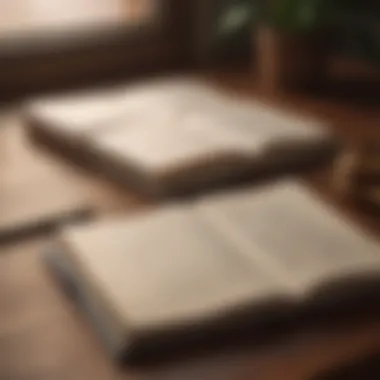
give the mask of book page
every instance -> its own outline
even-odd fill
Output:
[[[49,125],[50,128],[62,129],[68,133],[82,133],[87,132],[96,127],[101,123],[105,122],[114,117],[123,110],[122,93],[116,89],[109,89],[102,92],[96,92],[76,93],[38,100],[34,101],[27,105],[27,113],[37,120]]]
[[[125,329],[149,329],[179,323],[193,323],[200,322],[241,307],[252,308],[256,303],[265,302],[273,297],[288,298],[288,292],[261,269],[254,266],[244,257],[237,255],[234,248],[224,241],[222,237],[214,234],[201,219],[189,209],[175,206],[129,219],[101,223],[67,232],[65,236],[75,260],[81,267],[81,272],[86,273],[94,285],[108,300],[125,324]]]
[[[247,159],[242,153],[244,147],[251,149],[256,145],[252,142],[248,143],[242,139],[229,138],[230,134],[217,126],[213,130],[206,128],[216,121],[211,117],[186,112],[161,110],[161,111],[141,117],[133,122],[129,123],[128,127],[114,125],[110,130],[95,136],[92,140],[94,147],[100,151],[125,161],[129,164],[134,164],[142,170],[153,175],[165,174],[204,165],[212,165],[220,162],[240,162],[245,163]]]
[[[218,114],[215,109],[210,108],[209,110],[194,110],[193,112],[189,112],[185,115],[181,124],[184,129],[188,131],[191,131],[202,137],[206,140],[211,141],[222,146],[228,147],[230,151],[235,151],[237,155],[247,156],[247,160],[261,151],[267,145],[267,137],[262,134],[251,132],[249,135],[240,129],[238,124],[239,120],[227,119]],[[231,106],[230,102],[224,105],[225,109]]]
[[[76,92],[34,100],[25,105],[27,114],[40,121],[52,128],[62,129],[68,133],[79,133],[90,132],[101,127],[108,128],[120,119],[127,128],[130,117],[143,118],[147,115],[154,115],[164,110],[175,112],[179,109],[192,108],[207,103],[223,104],[224,96],[212,87],[189,77],[177,77],[143,81],[136,84],[126,84],[100,90]]]
[[[277,109],[256,101],[243,98],[239,100],[232,96],[224,101],[219,101],[215,96],[214,101],[203,104],[186,117],[184,127],[194,130],[202,130],[204,134],[218,141],[223,141],[227,145],[234,146],[237,152],[253,159],[258,155],[264,153],[274,145],[294,147],[315,144],[319,146],[329,146],[329,142],[332,142],[332,138],[325,124],[320,121],[311,118],[307,118]]]
[[[260,132],[272,138],[308,138],[329,135],[326,123],[320,120],[310,117],[305,117],[289,111],[282,110],[279,108],[254,100],[243,98],[235,101],[223,114],[228,118],[236,119],[237,128],[242,132],[250,134]]]
[[[359,273],[377,271],[380,275],[380,252],[378,243],[352,225],[308,190],[297,183],[288,182],[276,184],[259,189],[252,189],[204,199],[198,206],[200,210],[214,227],[223,231],[225,236],[230,236],[239,248],[242,255],[251,259],[256,265],[258,261],[265,264],[268,269],[277,274],[301,294],[324,282]]]

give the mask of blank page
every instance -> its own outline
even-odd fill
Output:
[[[243,306],[250,306],[269,297],[288,294],[285,288],[266,275],[262,269],[255,266],[244,257],[237,255],[234,248],[213,232],[191,209],[171,207],[134,218],[109,222],[104,222],[67,232],[65,238],[70,245],[70,253],[97,290],[105,297],[124,323],[126,329],[141,330],[160,328],[167,325],[202,322]]]
[[[260,102],[243,98],[230,104],[229,108],[220,109],[220,115],[228,122],[234,123],[237,130],[247,136],[254,136],[258,133],[272,140],[289,139],[311,139],[330,135],[325,122],[311,117],[307,117]]]
[[[52,98],[37,100],[28,105],[27,111],[29,115],[51,128],[64,132],[81,134],[90,131],[99,126],[100,123],[106,123],[114,118],[124,110],[124,106],[122,93],[115,89],[109,91],[89,93],[81,93]]]
[[[198,206],[203,214],[225,237],[229,237],[245,257],[265,264],[267,268],[277,274],[302,293],[310,286],[317,285],[325,280],[337,277],[374,270],[380,274],[380,252],[378,243],[355,226],[350,224],[338,213],[320,200],[306,188],[296,183],[285,182],[257,190],[253,189],[235,192],[235,193],[205,198]],[[258,252],[265,256],[258,257]]]
[[[145,172],[155,175],[160,175],[202,165],[206,165],[219,160],[246,161],[245,154],[248,151],[253,154],[259,141],[251,141],[233,133],[221,125],[217,125],[218,120],[206,115],[199,115],[195,113],[179,112],[160,113],[153,116],[147,115],[136,120],[127,127],[117,126],[96,136],[92,140],[94,145],[99,151],[115,157],[121,161],[125,160],[129,164],[133,164]]]
[[[127,127],[130,118],[142,118],[146,115],[154,115],[165,109],[169,111],[207,103],[211,104],[215,103],[220,104],[224,98],[222,94],[218,92],[213,88],[193,79],[184,77],[185,78],[170,78],[145,81],[130,85],[126,85],[100,90],[70,93],[64,95],[34,100],[26,105],[27,113],[38,121],[43,122],[45,127],[65,133],[73,134],[80,134],[97,130],[101,127],[107,128],[116,121],[122,119]]]

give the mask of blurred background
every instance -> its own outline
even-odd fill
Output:
[[[349,77],[356,82],[371,82],[378,79],[378,67],[380,60],[380,33],[379,29],[380,5],[377,1],[333,0],[285,0],[273,1],[251,0],[77,0],[1,0],[0,5],[1,22],[0,53],[0,90],[2,94],[71,84],[76,85],[114,77],[123,77],[160,70],[233,64],[247,67],[267,88],[312,85],[314,80],[321,87],[322,75],[328,87],[326,75]]]

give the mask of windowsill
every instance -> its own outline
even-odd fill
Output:
[[[145,25],[140,23],[128,24],[126,23],[97,25],[82,27],[66,30],[59,29],[46,31],[36,31],[32,33],[16,33],[12,35],[0,37],[0,54],[9,57],[22,55],[25,56],[44,53],[49,53],[62,52],[79,48],[89,48],[101,45],[106,45],[118,41],[128,44],[138,44],[147,39],[151,39],[158,35],[160,30],[159,25],[147,22]]]

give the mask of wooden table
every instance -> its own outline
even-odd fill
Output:
[[[272,340],[271,344],[240,348],[222,349],[218,352],[144,368],[119,368],[109,360],[90,328],[60,291],[41,262],[41,253],[50,246],[52,235],[46,235],[30,240],[0,248],[0,378],[6,380],[56,379],[61,380],[167,379],[264,380],[304,380],[315,371],[338,361],[351,358],[380,346],[380,321],[369,319],[338,326],[322,327],[311,330],[305,329]],[[81,188],[93,202],[98,213],[103,216],[136,211],[147,204],[133,195],[103,182],[78,168],[70,167],[51,157],[37,151],[25,140],[18,126],[12,125],[0,132],[0,165],[15,168],[20,175],[45,162],[53,163],[61,170],[76,176]],[[288,101],[288,104],[307,111],[318,109],[321,113],[328,113],[337,120],[355,120],[361,111],[318,103],[307,99]],[[324,195],[328,201],[333,199],[328,189],[330,171],[322,170],[309,176],[308,181]],[[250,91],[248,86],[243,84],[242,77],[222,75],[217,77],[227,85]],[[356,133],[355,123],[343,124],[337,129],[343,134],[351,135]],[[375,230],[380,231],[380,223],[369,219],[364,221],[369,223]],[[344,208],[351,216],[357,216],[357,212],[351,208]]]

